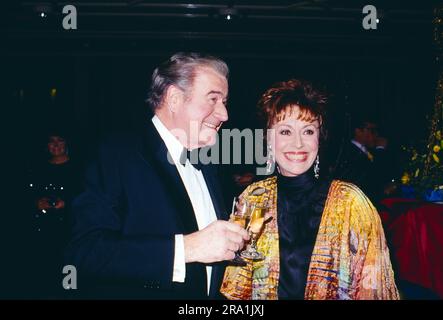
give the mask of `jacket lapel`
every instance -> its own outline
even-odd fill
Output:
[[[203,165],[202,168],[202,174],[204,178],[211,198],[217,218],[218,219],[227,220],[228,218],[222,194],[217,175],[216,170],[212,165]]]
[[[224,203],[219,181],[217,176],[216,169],[213,165],[203,165],[201,170],[207,186],[212,202],[218,220],[227,220],[228,218]],[[209,296],[212,299],[218,299],[222,298],[220,291],[219,291],[226,263],[222,262],[223,263],[217,263],[212,265],[211,284]]]
[[[143,158],[154,168],[164,185],[170,199],[170,204],[174,207],[178,220],[182,223],[184,235],[186,234],[198,231],[198,227],[192,205],[182,180],[175,165],[170,163],[167,158],[168,149],[150,120],[148,122],[142,145],[140,152]]]

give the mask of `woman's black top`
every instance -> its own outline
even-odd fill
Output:
[[[277,217],[279,233],[280,267],[278,294],[279,299],[303,299],[306,283],[308,270],[314,245],[331,181],[322,181],[317,179],[313,176],[312,169],[301,175],[293,177],[287,177],[279,174],[277,177]]]

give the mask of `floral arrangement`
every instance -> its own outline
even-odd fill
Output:
[[[435,201],[443,201],[443,62],[443,4],[433,10],[435,15],[434,22],[434,41],[436,45],[436,63],[439,70],[439,79],[437,84],[434,108],[434,111],[430,123],[430,132],[427,142],[423,142],[419,145],[426,146],[423,151],[415,147],[403,147],[403,150],[407,152],[409,156],[409,163],[405,166],[405,171],[401,179],[402,185],[411,187],[416,190],[415,195],[421,195],[428,200]]]
[[[414,187],[420,194],[424,194],[428,190],[443,190],[443,139],[442,130],[438,130],[432,133],[430,139],[432,143],[428,143],[425,148],[421,150],[417,147],[403,147],[403,149],[409,156],[407,165],[401,179],[401,184]]]

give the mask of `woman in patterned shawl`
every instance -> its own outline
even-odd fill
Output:
[[[326,96],[306,81],[293,80],[277,83],[265,92],[259,102],[259,107],[267,123],[268,165],[277,167],[277,173],[264,180],[251,184],[239,197],[252,204],[264,200],[251,192],[258,187],[266,187],[269,207],[267,214],[269,218],[262,228],[257,244],[258,250],[266,258],[258,261],[247,260],[246,266],[227,266],[221,291],[228,299],[265,300],[288,299],[399,299],[387,246],[379,215],[370,201],[357,186],[341,181],[324,179],[319,172],[319,145],[324,136],[323,122]]]

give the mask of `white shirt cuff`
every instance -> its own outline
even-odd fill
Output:
[[[181,283],[185,282],[186,270],[185,258],[184,245],[183,235],[182,234],[179,234],[175,235],[175,244],[174,259],[173,278],[173,282],[181,282]]]

